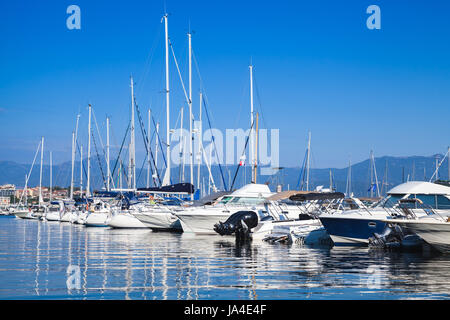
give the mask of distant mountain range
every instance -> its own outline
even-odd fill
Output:
[[[407,180],[429,180],[435,171],[436,161],[436,156],[442,159],[443,155],[396,157],[387,156],[375,158],[375,164],[380,191],[385,191]],[[334,189],[345,193],[347,182],[348,172],[348,168],[324,168],[320,169],[310,168],[310,190],[321,185],[326,188],[330,186],[330,170]],[[280,184],[284,190],[301,189],[302,183],[301,174],[303,170],[299,167],[285,167],[272,176],[258,176],[258,183],[268,183],[272,190],[275,190],[276,186]],[[7,161],[0,161],[0,184],[12,183],[19,188],[23,187],[25,182],[25,175],[29,172],[31,165]],[[370,185],[370,173],[369,169],[370,159],[352,165],[352,185],[351,189],[356,196],[368,196]],[[219,189],[230,188],[237,166],[220,166],[214,165],[212,169],[213,177],[216,185]],[[71,175],[71,162],[66,162],[52,167],[53,186],[66,187],[70,185]],[[91,158],[91,184],[93,189],[100,189],[104,186],[103,182],[106,175],[106,163]],[[250,166],[240,168],[233,188],[237,188],[250,181],[251,174]],[[146,187],[147,172],[146,167],[136,169],[139,186]],[[39,166],[37,162],[33,169],[28,185],[32,187],[39,184]],[[206,166],[201,166],[201,183],[206,192],[208,191],[208,171]],[[448,180],[448,159],[445,159],[439,170],[439,179]],[[48,186],[50,182],[50,165],[43,165],[43,185]],[[80,162],[76,162],[74,173],[75,186],[79,186],[80,178]],[[172,183],[180,182],[179,168],[172,168]],[[111,170],[114,170],[115,184],[118,184],[118,167],[111,163]],[[185,181],[189,182],[189,168],[185,165]],[[197,180],[197,166],[194,170],[194,186]],[[83,178],[83,185],[86,186],[86,170]],[[123,175],[123,186],[126,187],[126,180]],[[83,164],[85,170],[86,168],[87,160]],[[222,179],[221,171],[225,177]]]

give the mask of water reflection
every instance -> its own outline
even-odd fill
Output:
[[[214,236],[198,236],[190,234],[159,233],[148,230],[112,230],[105,228],[88,228],[78,225],[6,218],[0,218],[0,298],[27,299],[303,299],[312,298],[351,299],[450,298],[450,279],[446,276],[450,266],[450,257],[432,252],[408,253],[373,251],[366,248],[352,248],[338,247],[313,248],[295,245],[270,244],[259,242],[237,245],[233,238]],[[67,268],[72,265],[80,267],[80,289],[67,288]]]

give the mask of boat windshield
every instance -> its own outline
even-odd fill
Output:
[[[221,204],[225,204],[229,202],[233,197],[229,196],[226,196],[225,198],[224,196],[220,202]]]
[[[264,200],[264,198],[260,198],[244,197],[234,197],[230,202],[230,204],[248,204],[252,205],[262,203]]]
[[[427,207],[430,207],[434,209],[450,209],[450,199],[443,195],[434,195],[416,194],[412,194],[407,198],[411,199],[415,199],[414,198],[421,200],[423,204]],[[419,207],[417,203],[414,203],[411,205],[415,208]]]
[[[376,207],[391,208],[395,206],[399,200],[403,198],[407,194],[392,194],[394,195],[389,195],[381,200],[380,201],[377,205],[376,203]]]

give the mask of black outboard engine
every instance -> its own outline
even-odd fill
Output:
[[[220,222],[214,226],[214,231],[221,235],[231,235],[234,233],[236,236],[236,240],[240,242],[249,240],[251,239],[250,234],[251,229],[258,225],[258,216],[255,212],[251,211],[238,211],[230,216],[224,223]]]
[[[373,237],[369,238],[369,246],[372,247],[387,249],[392,249],[400,247],[402,241],[405,236],[402,229],[397,225],[395,225],[386,227],[382,234],[374,233]]]

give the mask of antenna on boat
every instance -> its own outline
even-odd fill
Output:
[[[351,162],[351,158],[349,158],[349,164],[347,178],[347,182],[346,191],[347,197],[351,197],[352,195],[351,184],[352,172],[351,174],[352,167]]]

